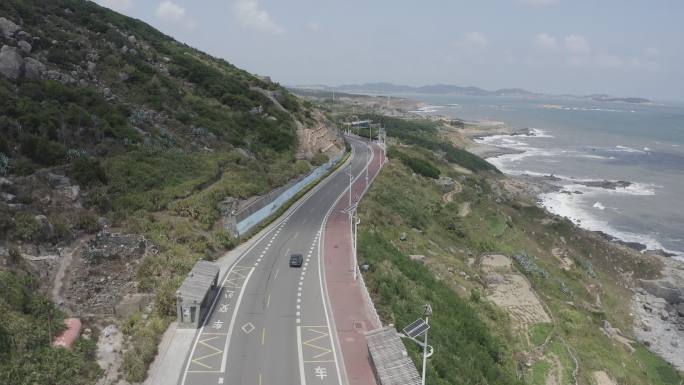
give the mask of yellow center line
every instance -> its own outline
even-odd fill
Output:
[[[262,331],[261,345],[263,346],[265,344],[265,340],[266,328],[263,328]]]

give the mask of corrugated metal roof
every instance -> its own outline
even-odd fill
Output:
[[[413,362],[408,355],[399,335],[394,327],[390,326],[386,326],[366,333],[366,339],[369,351],[374,364],[377,375],[381,385],[421,385],[421,378]]]
[[[214,279],[220,270],[219,266],[212,262],[199,260],[195,265],[182,284],[178,291],[179,296],[182,298],[183,303],[192,303],[194,302],[201,303],[211,286]]]

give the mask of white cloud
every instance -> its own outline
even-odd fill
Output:
[[[312,31],[319,31],[320,29],[320,24],[317,22],[312,21],[307,23],[307,28]]]
[[[565,47],[571,54],[586,54],[590,52],[590,47],[588,42],[584,36],[578,35],[571,35],[566,37],[564,41]]]
[[[516,2],[523,5],[539,7],[553,5],[558,3],[558,0],[516,0]]]
[[[455,42],[455,46],[459,49],[473,54],[478,53],[485,49],[489,44],[488,39],[482,34],[478,32],[468,32],[460,39]]]
[[[637,70],[641,70],[656,71],[660,69],[660,64],[653,60],[646,58],[633,57],[626,60],[626,67],[630,69]]]
[[[284,29],[273,20],[268,12],[260,8],[257,0],[235,0],[233,4],[234,13],[237,19],[243,26],[270,33],[276,34],[280,34],[284,33]]]
[[[535,45],[541,48],[548,49],[557,49],[558,45],[556,38],[551,35],[547,33],[541,33],[536,35],[533,40]]]
[[[600,54],[596,56],[596,63],[599,68],[608,69],[615,69],[623,67],[624,61],[619,56],[611,54]]]
[[[119,12],[123,12],[132,9],[133,3],[132,5],[132,0],[96,0],[97,3],[103,6]]]
[[[156,11],[156,16],[161,19],[165,21],[175,22],[182,21],[186,16],[186,10],[182,7],[170,1],[165,1],[160,3]]]
[[[195,28],[195,22],[187,16],[186,9],[170,1],[164,1],[159,4],[156,10],[155,15],[160,19],[166,22],[171,23],[177,24],[185,27],[191,29]]]

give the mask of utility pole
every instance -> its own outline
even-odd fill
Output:
[[[425,331],[424,338],[423,352],[422,369],[422,385],[426,385],[426,371],[428,339],[428,330]],[[425,317],[425,321],[426,325],[429,325],[429,317],[432,312],[430,305],[426,305]],[[427,313],[429,308],[429,314]]]
[[[349,168],[349,205],[351,208],[352,200],[352,164],[350,161]]]
[[[423,315],[425,318],[419,318],[415,321],[403,329],[404,334],[400,336],[410,339],[419,345],[423,350],[421,384],[425,385],[426,381],[426,369],[427,359],[434,354],[434,348],[428,345],[428,332],[430,328],[429,319],[432,315],[432,309],[430,304],[425,304],[423,307]],[[418,339],[422,334],[423,340],[422,342]]]

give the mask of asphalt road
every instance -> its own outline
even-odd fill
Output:
[[[322,259],[320,240],[323,221],[338,199],[348,199],[344,193],[349,187],[349,168],[347,164],[325,180],[301,201],[298,207],[285,217],[241,256],[224,276],[223,285],[211,312],[198,332],[179,379],[179,385],[216,385],[220,384],[243,385],[289,385],[300,384],[341,385],[346,383],[343,364],[330,314],[321,263]],[[350,162],[353,177],[362,177],[371,152],[366,143],[354,138],[348,138],[353,150]],[[305,258],[302,268],[289,268],[289,255],[300,252]]]

